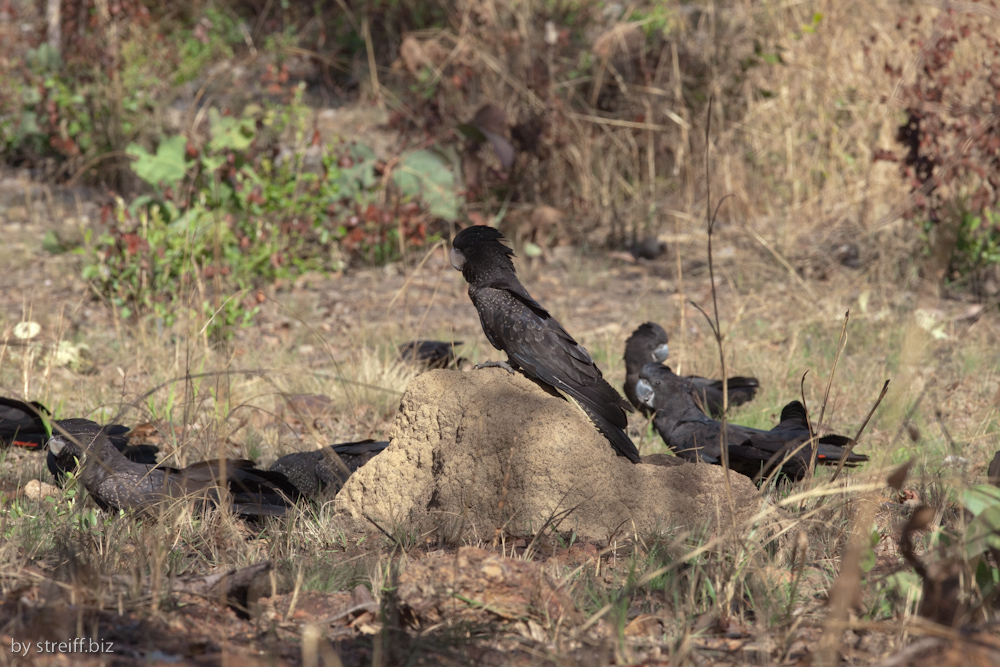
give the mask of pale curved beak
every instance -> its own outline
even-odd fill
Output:
[[[636,385],[636,394],[640,402],[652,408],[652,403],[655,397],[655,394],[651,385],[645,379],[639,379]]]
[[[56,436],[50,438],[47,444],[50,451],[57,456],[58,456],[67,445],[67,444],[60,436]]]
[[[669,349],[668,344],[664,343],[656,347],[653,351],[652,356],[654,360],[658,363],[662,363],[668,358],[669,354]]]
[[[453,267],[458,271],[462,271],[466,260],[465,255],[461,251],[456,248],[452,247],[449,254],[450,262]]]

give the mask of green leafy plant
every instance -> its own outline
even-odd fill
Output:
[[[152,311],[170,325],[175,320],[184,286],[197,287],[204,298],[200,306],[213,336],[227,338],[235,327],[251,324],[257,305],[250,293],[264,284],[299,270],[340,270],[351,255],[379,264],[399,258],[405,245],[420,245],[434,237],[427,234],[427,216],[456,218],[459,207],[452,173],[437,155],[423,149],[402,154],[392,178],[405,201],[381,205],[379,165],[371,148],[356,144],[324,145],[310,129],[310,111],[302,102],[304,86],[299,85],[288,105],[248,106],[241,115],[225,115],[213,107],[208,110],[208,137],[201,145],[180,135],[165,138],[153,150],[134,143],[127,148],[134,172],[152,191],[127,204],[121,200],[103,211],[108,230],[86,246],[87,261],[82,274],[128,316]]]
[[[989,290],[983,283],[992,279],[995,283],[1000,277],[1000,213],[987,209],[977,215],[967,211],[962,215],[958,230],[955,248],[952,256],[949,277],[954,283],[967,284],[973,292],[981,294],[994,291],[999,287],[995,285]]]
[[[443,218],[454,219],[458,213],[458,200],[455,190],[454,176],[443,159],[429,150],[415,150],[402,155],[398,166],[393,173],[394,181],[404,195],[410,197],[419,197],[426,201],[432,215]]]
[[[190,164],[185,155],[187,141],[182,135],[168,138],[161,142],[156,151],[155,155],[150,153],[140,146],[132,144],[126,149],[127,153],[136,159],[132,166],[133,171],[146,182],[158,189],[163,186],[175,188],[185,176]]]
[[[983,598],[993,595],[1000,584],[1000,558],[1000,488],[986,485],[978,485],[964,490],[962,496],[963,505],[974,517],[967,527],[964,543],[966,558],[976,565],[975,577]],[[992,554],[992,563],[983,555]]]

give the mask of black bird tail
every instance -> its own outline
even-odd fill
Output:
[[[158,447],[154,445],[142,444],[144,445],[128,445],[120,450],[124,456],[133,462],[148,465],[157,465],[157,455],[159,451]],[[117,446],[116,442],[112,439],[112,443]]]
[[[836,465],[843,455],[845,446],[851,442],[851,439],[841,436],[832,435],[820,438],[817,453],[817,463],[824,465]],[[865,455],[852,452],[847,458],[845,465],[852,466],[868,461],[869,457]]]
[[[759,387],[759,383],[758,378],[737,376],[727,379],[727,383],[729,399],[731,405],[741,405],[748,402],[754,398]]]
[[[824,465],[836,465],[843,455],[844,449],[852,443],[851,438],[835,434],[830,434],[819,437],[817,447],[817,463]],[[780,421],[774,430],[790,429],[795,430],[807,430],[809,426],[805,409],[799,401],[793,401],[785,406],[782,411]],[[870,459],[865,455],[851,452],[844,465],[856,465],[867,461]],[[810,450],[807,444],[806,453]]]
[[[377,441],[368,439],[360,442],[334,444],[329,447],[346,467],[348,474],[355,472],[372,458],[383,451],[389,445],[388,441]],[[345,476],[340,482],[347,481]],[[342,473],[337,476],[343,477]]]
[[[606,438],[619,456],[623,456],[633,463],[640,463],[640,458],[638,449],[625,432],[584,404],[578,403],[598,429]]]
[[[382,451],[389,445],[388,441],[377,441],[373,439],[368,439],[360,441],[336,444],[330,446],[338,455],[363,455],[369,453],[377,453]]]

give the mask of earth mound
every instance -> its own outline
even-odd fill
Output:
[[[435,534],[447,540],[464,539],[492,540],[498,528],[511,536],[530,536],[548,524],[564,534],[574,530],[581,539],[608,540],[620,533],[662,531],[673,528],[695,530],[726,528],[745,523],[761,508],[763,500],[749,478],[731,472],[732,506],[727,497],[722,467],[689,463],[667,455],[651,455],[636,465],[617,455],[580,409],[523,376],[497,367],[468,371],[438,370],[426,372],[409,383],[390,434],[390,447],[352,475],[335,499],[335,508],[361,522],[372,524],[391,534]]]

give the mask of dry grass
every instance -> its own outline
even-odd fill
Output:
[[[566,224],[578,237],[619,240],[650,233],[678,242],[703,236],[706,99],[713,97],[711,191],[736,196],[723,210],[721,222],[741,231],[741,242],[782,262],[819,274],[828,272],[832,250],[846,243],[854,244],[877,281],[910,278],[910,267],[893,262],[912,256],[916,238],[901,217],[910,196],[894,165],[873,160],[876,149],[893,149],[896,128],[904,118],[894,95],[902,83],[884,70],[885,63],[908,63],[905,76],[911,76],[921,56],[894,27],[899,17],[922,11],[926,25],[936,9],[881,2],[760,3],[741,1],[631,8],[620,15],[567,5],[528,16],[526,6],[495,3],[458,3],[450,30],[413,34],[428,54],[437,81],[463,66],[476,73],[476,91],[443,87],[434,98],[439,116],[467,122],[483,102],[502,107],[511,125],[539,115],[548,123],[541,157],[524,160],[514,184],[516,204],[489,197],[471,207],[486,219],[542,204],[561,208],[572,216]],[[633,23],[646,49],[638,56],[623,40],[608,59],[578,60],[580,47],[598,46],[617,20]],[[546,46],[544,17],[587,42]],[[420,111],[391,96],[387,102],[416,120]],[[404,83],[417,85],[400,64]]]
[[[920,631],[910,620],[916,606],[892,575],[901,564],[895,548],[897,505],[883,483],[892,466],[915,455],[918,460],[908,488],[941,508],[948,527],[949,494],[978,478],[996,443],[997,362],[990,352],[996,344],[997,318],[990,313],[973,323],[950,319],[963,307],[940,301],[940,328],[884,296],[871,295],[861,308],[846,279],[811,284],[824,295],[807,311],[787,294],[794,286],[773,281],[774,270],[741,251],[719,262],[721,272],[743,271],[740,290],[723,280],[718,292],[729,368],[761,378],[763,395],[730,415],[736,423],[771,425],[782,404],[797,397],[800,375],[809,369],[806,398],[817,411],[836,352],[843,309],[854,308],[825,420],[834,431],[853,433],[888,376],[894,385],[860,446],[874,462],[832,485],[823,469],[812,486],[767,489],[776,506],[791,513],[778,549],[762,548],[738,525],[730,536],[624,535],[595,562],[580,566],[554,558],[572,537],[545,534],[531,550],[551,577],[571,590],[587,621],[570,633],[526,630],[537,650],[570,656],[586,637],[608,637],[621,663],[676,649],[680,658],[715,655],[705,635],[722,622],[748,627],[771,661],[815,647],[827,612],[820,601],[835,579],[850,535],[880,534],[877,569],[865,575],[860,622],[891,622],[858,656],[886,655]],[[32,317],[43,325],[37,348],[8,347],[0,371],[5,394],[23,392],[59,406],[59,414],[118,414],[128,424],[159,418],[181,427],[169,442],[185,462],[220,454],[255,457],[266,463],[281,453],[342,439],[386,436],[400,394],[414,371],[396,362],[393,349],[403,338],[399,320],[418,321],[434,308],[434,336],[465,340],[472,361],[497,357],[484,341],[460,276],[437,257],[407,277],[374,270],[314,283],[265,305],[259,329],[238,331],[232,347],[211,349],[196,335],[190,348],[164,348],[161,339],[110,318],[86,328],[96,374],[82,375],[64,367],[42,365],[46,346],[54,345],[61,300],[33,294]],[[0,522],[10,582],[22,581],[26,567],[73,588],[92,606],[149,612],[167,603],[171,576],[236,567],[269,558],[298,590],[345,590],[364,583],[380,598],[409,558],[421,558],[424,537],[408,534],[405,526],[389,527],[392,538],[359,536],[334,520],[330,503],[300,510],[290,519],[253,532],[222,513],[200,518],[179,506],[152,522],[93,514],[88,505],[39,502],[17,495]],[[552,264],[523,271],[526,284],[598,358],[615,385],[623,380],[620,351],[632,325],[654,318],[674,333],[673,362],[685,372],[717,373],[719,359],[707,324],[652,272],[581,256],[569,270]],[[324,393],[336,407],[328,424],[292,437],[276,418],[285,393]],[[48,477],[36,454],[9,453],[5,489]],[[624,631],[639,613],[655,616],[663,629],[655,641]],[[707,276],[693,269],[686,280],[687,296],[707,305]],[[860,499],[882,505],[871,526],[853,526]],[[324,294],[336,290],[347,319],[324,307]],[[909,411],[920,442],[896,434]],[[953,468],[943,463],[954,447],[973,467]],[[430,641],[436,650],[464,641],[445,633]],[[603,273],[598,291],[577,273]],[[644,437],[645,454],[662,449],[655,436]],[[287,325],[288,302],[295,301],[298,326]],[[735,535],[743,538],[735,553],[721,545]],[[404,286],[406,293],[388,311],[385,306]],[[24,354],[35,358],[25,373]]]
[[[176,614],[171,576],[239,567],[268,558],[275,563],[296,602],[305,591],[344,591],[365,584],[383,607],[382,632],[373,640],[345,639],[346,654],[376,664],[403,662],[393,643],[445,662],[472,645],[505,651],[510,660],[583,664],[582,652],[628,663],[789,662],[815,656],[861,664],[887,657],[915,639],[954,636],[917,620],[917,591],[896,548],[900,519],[910,510],[884,482],[894,466],[916,459],[905,489],[937,509],[936,529],[923,546],[943,545],[963,528],[956,494],[978,482],[1000,438],[996,312],[968,319],[965,304],[940,300],[919,286],[915,235],[899,215],[907,196],[892,165],[872,164],[873,150],[890,146],[899,117],[883,60],[907,51],[894,29],[900,2],[741,3],[706,3],[696,12],[678,4],[673,36],[639,89],[622,69],[615,85],[630,87],[616,110],[600,115],[560,113],[556,136],[573,138],[550,158],[527,166],[525,201],[576,210],[582,236],[650,229],[671,241],[670,258],[641,266],[574,252],[550,263],[519,262],[524,283],[591,352],[615,386],[624,380],[621,352],[625,338],[641,321],[657,320],[671,333],[672,366],[680,373],[718,374],[720,362],[710,329],[690,300],[707,308],[712,295],[704,262],[702,110],[679,84],[715,96],[711,191],[736,196],[723,210],[715,248],[718,295],[728,370],[762,380],[757,400],[730,413],[730,420],[752,426],[771,426],[784,403],[797,398],[804,371],[806,403],[817,416],[835,356],[845,310],[852,316],[821,428],[852,435],[889,377],[893,385],[859,445],[873,462],[835,481],[822,469],[809,485],[763,489],[785,520],[780,538],[761,547],[744,525],[722,535],[628,535],[575,562],[569,536],[544,533],[532,546],[501,543],[504,552],[533,559],[572,596],[584,619],[575,627],[487,624],[486,631],[447,626],[409,634],[394,623],[394,579],[400,567],[440,546],[395,525],[388,536],[361,535],[338,523],[329,503],[298,509],[290,519],[253,530],[221,512],[199,517],[180,505],[151,520],[105,515],[66,491],[54,501],[27,499],[22,490],[30,479],[49,480],[37,454],[1,452],[0,593],[16,595],[26,586],[55,583],[79,608],[140,612],[147,618]],[[122,322],[75,278],[75,259],[37,251],[41,228],[65,215],[50,199],[33,223],[12,230],[0,254],[4,267],[0,389],[42,401],[61,415],[157,424],[170,460],[182,463],[212,456],[250,456],[267,463],[282,453],[342,440],[387,436],[400,395],[416,371],[396,361],[395,345],[412,338],[463,339],[462,354],[475,362],[499,356],[484,340],[461,278],[438,252],[420,265],[357,272],[334,278],[310,276],[268,292],[256,325],[220,347],[208,344],[204,319],[184,320],[164,331],[153,322]],[[481,75],[479,99],[455,101],[450,113],[465,120],[481,102],[503,100],[510,119],[553,109],[519,84],[539,57],[544,25],[522,4],[460,3],[455,29],[434,35],[454,58],[471,58]],[[326,394],[333,408],[325,422],[288,430],[284,394]],[[89,361],[74,371],[48,354],[62,342],[88,345]],[[780,43],[783,65],[734,66],[754,50],[754,38],[768,54]],[[595,78],[609,76],[598,63],[565,86],[589,100]],[[862,269],[847,269],[829,257],[844,242],[859,246]],[[658,438],[637,418],[631,426],[644,454],[662,450]],[[13,336],[19,321],[37,321],[42,332],[27,342]],[[290,613],[268,628],[298,638],[302,632]],[[472,209],[492,218],[503,204],[486,198]],[[656,632],[637,630],[642,615],[656,618]],[[803,31],[817,11],[824,15],[814,32]],[[970,621],[996,620],[995,606]]]

